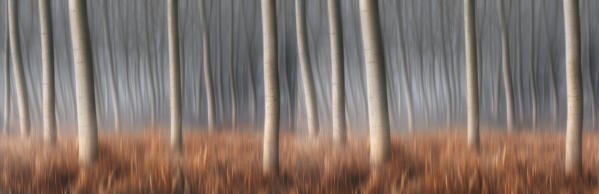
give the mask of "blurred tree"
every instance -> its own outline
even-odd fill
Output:
[[[49,3],[49,0],[39,0],[39,9],[41,36],[42,57],[43,89],[43,117],[44,141],[49,144],[54,145],[56,142],[56,129],[55,100],[54,64],[54,52],[52,23],[52,15]]]
[[[333,138],[336,143],[341,144],[345,144],[347,139],[346,112],[345,106],[346,106],[344,70],[343,37],[342,25],[340,9],[340,0],[328,0],[328,6],[329,28],[331,52],[332,80],[331,79],[332,91],[332,107],[333,129]]]
[[[167,3],[168,31],[169,62],[170,80],[170,87],[171,129],[171,147],[178,152],[182,152],[182,124],[181,113],[182,115],[181,106],[181,88],[180,65],[179,40],[178,19],[178,0],[168,0]]]
[[[7,13],[8,11],[9,34],[10,38],[11,56],[13,67],[13,74],[15,81],[16,90],[19,114],[21,136],[25,138],[30,136],[30,126],[29,105],[27,97],[27,92],[23,67],[23,63],[21,53],[21,46],[19,42],[20,38],[18,27],[19,27],[18,20],[18,0],[8,0]]]
[[[504,11],[504,0],[497,0],[497,5],[498,9],[501,41],[501,56],[504,87],[504,90],[506,102],[506,116],[507,132],[513,132],[514,128],[514,109],[513,94],[511,73],[510,66],[510,57],[509,44],[508,29],[508,25],[505,18]]]
[[[86,0],[69,0],[69,13],[71,37],[72,43],[74,62],[75,67],[77,103],[77,112],[79,152],[79,160],[82,165],[88,166],[97,160],[98,146],[98,137],[95,98],[94,79],[90,36],[88,22]]]
[[[359,0],[360,12],[360,16],[364,57],[367,74],[368,113],[370,132],[370,160],[372,168],[377,168],[381,166],[390,159],[390,134],[386,87],[385,64],[383,53],[383,45],[381,35],[381,28],[379,16],[378,0]]]
[[[310,58],[308,48],[307,35],[306,30],[305,7],[305,0],[296,0],[295,6],[296,18],[296,24],[298,51],[298,55],[300,63],[303,84],[304,92],[304,96],[307,116],[308,124],[309,135],[313,137],[318,136],[319,130],[318,112],[316,98],[316,92],[314,86],[314,81],[312,72],[312,68],[310,62]]]
[[[9,35],[9,26],[8,17],[6,17],[5,29],[4,48],[5,53],[4,76],[5,77],[4,88],[3,121],[2,132],[5,137],[8,133],[9,122],[10,106],[11,102],[10,101],[10,94],[11,82],[9,73],[10,71],[9,65],[10,61],[10,53],[9,46],[10,48]],[[8,6],[8,2],[7,0],[7,4]]]
[[[582,107],[582,85],[581,70],[580,35],[579,0],[563,0],[564,8],[565,41],[566,47],[566,58],[567,100],[568,105],[567,112],[566,152],[565,161],[565,170],[567,175],[580,175],[582,172],[582,123],[583,116]]]
[[[277,26],[276,19],[275,0],[261,0],[262,13],[263,37],[264,72],[264,86],[265,108],[263,150],[263,172],[266,174],[278,174],[279,168],[279,118],[280,120],[279,109],[280,105],[279,92],[278,68],[277,61]]]
[[[114,56],[115,58],[114,51],[112,45],[112,40],[111,35],[112,31],[111,25],[108,24],[110,15],[108,6],[109,1],[104,1],[104,19],[102,20],[105,28],[104,30],[104,34],[107,43],[109,66],[111,70],[112,82],[113,83],[111,89],[112,90],[111,95],[114,127],[114,131],[118,133],[121,129],[120,126],[119,99],[118,81],[117,72],[118,67],[115,61]]]
[[[214,132],[215,117],[214,100],[213,82],[212,77],[211,69],[210,50],[210,46],[209,25],[205,7],[204,0],[199,0],[200,19],[202,27],[202,41],[203,61],[205,85],[207,101],[208,126],[208,132]]]
[[[467,120],[468,140],[468,145],[475,149],[479,149],[480,145],[479,122],[478,78],[476,40],[476,35],[475,28],[476,30],[475,13],[475,0],[464,0],[464,16],[465,38],[466,66],[467,88],[467,110],[468,116]]]

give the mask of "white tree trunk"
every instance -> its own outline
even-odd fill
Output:
[[[169,60],[170,82],[170,93],[171,137],[171,146],[175,151],[180,152],[182,151],[182,135],[181,102],[181,90],[180,67],[179,42],[178,17],[178,0],[168,0],[167,3],[168,30],[169,48]]]
[[[277,28],[276,19],[275,0],[261,0],[262,14],[263,36],[264,74],[265,111],[263,147],[263,172],[266,174],[277,174],[279,170],[279,116],[279,108],[280,104],[279,93],[278,67],[277,62]]]
[[[315,89],[314,88],[314,83],[308,48],[306,28],[305,11],[305,4],[304,0],[296,0],[296,11],[296,27],[297,35],[298,53],[298,57],[300,62],[303,85],[304,91],[304,95],[308,124],[309,136],[318,136],[319,129],[318,114]]]
[[[5,54],[5,64],[4,68],[5,72],[4,76],[5,82],[4,88],[3,121],[2,133],[5,137],[8,133],[9,122],[10,106],[10,92],[11,82],[9,74],[9,59],[10,55],[9,44],[9,36],[8,17],[6,17],[5,36],[5,42],[4,46]]]
[[[466,60],[467,91],[467,125],[468,145],[475,149],[479,149],[480,145],[479,124],[478,83],[477,57],[475,25],[475,0],[464,0],[464,16],[465,38]]]
[[[502,68],[503,76],[504,88],[506,103],[506,119],[507,129],[508,133],[513,132],[514,128],[514,107],[512,82],[511,77],[510,62],[509,43],[508,32],[508,28],[505,19],[503,5],[503,0],[497,0],[499,17],[500,23],[501,48],[502,56]]]
[[[332,108],[333,130],[333,138],[336,143],[341,144],[345,144],[347,139],[346,112],[345,106],[346,102],[344,78],[344,66],[343,43],[343,37],[340,7],[340,0],[328,0],[329,31],[330,35],[331,54],[332,76]]]
[[[370,136],[370,162],[372,167],[376,168],[381,166],[390,159],[390,136],[389,121],[387,101],[385,65],[383,55],[383,48],[381,36],[381,29],[379,17],[378,0],[359,0],[360,10],[360,16],[364,54],[367,74],[367,85],[368,105]]]
[[[530,50],[530,66],[529,77],[530,81],[531,103],[531,108],[532,130],[536,132],[537,124],[537,114],[536,110],[537,105],[536,88],[536,79],[535,72],[536,70],[535,65],[536,61],[535,59],[536,55],[534,47],[535,34],[534,21],[535,12],[534,5],[534,0],[531,0],[531,27]]]
[[[19,43],[18,20],[18,11],[17,0],[8,0],[8,15],[9,31],[11,52],[11,56],[13,67],[13,75],[15,80],[17,100],[18,104],[21,137],[29,137],[30,133],[30,127],[29,106],[27,98],[27,93],[21,54],[21,48]]]
[[[578,0],[564,0],[564,22],[565,26],[566,66],[567,92],[567,122],[566,145],[565,168],[566,174],[571,175],[580,175],[582,172],[582,118],[583,120],[582,103],[583,94],[582,87],[580,61],[581,61],[580,46],[580,32],[579,9],[579,5]]]
[[[86,0],[69,0],[70,26],[75,69],[76,85],[77,107],[79,154],[80,163],[86,167],[96,161],[98,150],[98,140],[97,123],[95,101],[94,78],[93,70],[90,35],[87,21]]]
[[[214,129],[215,118],[214,99],[213,82],[211,70],[210,49],[209,30],[208,28],[209,24],[207,23],[206,12],[203,0],[199,0],[200,18],[202,25],[202,43],[203,59],[204,67],[203,65],[204,76],[205,82],[204,80],[205,86],[207,99],[208,131],[210,132],[214,132],[215,128]]]
[[[43,118],[44,140],[47,143],[53,145],[56,143],[56,128],[55,105],[55,96],[54,73],[54,55],[52,37],[52,27],[51,23],[52,19],[51,14],[51,8],[49,4],[49,0],[39,0],[39,6],[41,37],[42,57],[43,97]]]

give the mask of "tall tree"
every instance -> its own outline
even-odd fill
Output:
[[[92,57],[92,53],[88,21],[86,0],[69,0],[69,14],[71,35],[76,78],[77,112],[79,152],[79,160],[82,165],[89,165],[96,161],[98,150],[98,138],[95,99],[94,79]]]
[[[568,106],[567,111],[566,155],[565,156],[565,166],[566,174],[571,175],[580,175],[582,171],[582,118],[583,120],[582,103],[583,94],[582,87],[581,72],[580,35],[579,0],[563,0],[564,10],[565,37],[566,59],[567,99]]]
[[[208,30],[209,25],[207,21],[206,9],[204,7],[204,0],[199,0],[200,18],[201,23],[202,27],[202,41],[203,61],[204,65],[203,66],[204,76],[205,82],[204,80],[205,85],[207,100],[208,127],[208,132],[213,132],[214,130],[215,117],[214,100],[214,95],[212,75],[211,70],[210,49],[209,28]]]
[[[49,144],[56,144],[56,127],[55,104],[54,68],[54,55],[52,38],[53,36],[51,20],[52,20],[51,8],[49,4],[49,0],[39,0],[39,10],[40,20],[42,56],[43,86],[43,117],[44,141]]]
[[[276,19],[275,0],[261,0],[262,13],[263,37],[264,79],[265,112],[264,121],[263,155],[263,172],[266,174],[277,174],[279,170],[279,124],[280,120],[279,109],[280,104],[279,93],[278,67],[277,60],[277,26]]]
[[[480,145],[479,122],[478,78],[477,61],[476,37],[475,28],[476,30],[475,13],[475,0],[464,0],[464,16],[466,60],[467,91],[467,125],[468,145],[475,149],[479,149]]]
[[[530,62],[529,67],[530,65],[529,72],[530,87],[531,99],[531,104],[532,130],[534,131],[536,130],[537,122],[537,114],[536,110],[537,105],[536,80],[536,63],[536,57],[534,41],[535,41],[535,25],[534,21],[535,11],[535,5],[534,1],[536,0],[531,0],[531,29],[530,34],[531,32],[530,43]]]
[[[9,27],[8,25],[9,32],[11,52],[11,56],[13,67],[13,74],[15,81],[17,98],[19,113],[20,129],[22,137],[29,137],[30,133],[30,127],[29,106],[27,98],[27,93],[23,67],[23,63],[21,53],[21,46],[19,42],[20,38],[19,37],[18,26],[19,28],[18,19],[18,11],[17,0],[8,0],[7,13],[8,11],[8,19]]]
[[[119,99],[118,81],[117,72],[117,65],[114,59],[114,51],[113,51],[111,34],[112,32],[111,27],[108,23],[110,15],[108,5],[109,1],[104,1],[104,16],[103,23],[105,28],[104,31],[104,35],[106,39],[109,61],[109,66],[111,70],[112,81],[112,85],[111,89],[112,89],[111,95],[112,105],[114,129],[115,132],[120,132],[120,116],[118,99]]]
[[[511,133],[514,129],[514,110],[513,93],[511,76],[510,63],[508,28],[504,13],[504,5],[503,0],[497,0],[499,17],[501,42],[502,62],[502,70],[503,74],[504,90],[506,102],[506,113],[507,131]]]
[[[300,63],[303,84],[304,92],[304,96],[306,107],[308,126],[310,136],[317,136],[319,131],[318,113],[314,83],[308,48],[306,28],[305,9],[305,0],[296,0],[295,6],[297,39],[298,49],[298,56]]]
[[[180,66],[179,41],[178,18],[178,0],[168,0],[167,3],[168,31],[169,64],[170,78],[170,88],[171,130],[171,147],[178,152],[182,152],[182,130],[181,107],[181,89]]]
[[[345,95],[344,72],[343,38],[342,25],[340,7],[340,0],[328,0],[328,6],[329,28],[331,52],[332,80],[331,79],[332,89],[332,107],[333,129],[333,138],[336,143],[343,144],[345,143],[347,138],[346,125],[345,101],[346,101]]]
[[[404,32],[404,13],[400,11],[401,9],[401,5],[399,1],[395,3],[397,3],[397,21],[398,33],[400,33],[398,36],[400,42],[400,46],[402,54],[402,74],[401,74],[403,90],[406,106],[408,127],[408,131],[412,133],[414,130],[413,103],[412,102],[411,81],[408,68],[408,56],[406,48],[407,43],[405,38],[406,34]],[[400,1],[405,2],[406,1]]]
[[[10,92],[11,82],[9,73],[10,53],[9,46],[10,48],[9,37],[9,32],[8,17],[6,17],[5,36],[4,40],[5,62],[4,70],[5,74],[4,73],[5,81],[4,89],[3,120],[2,132],[4,136],[8,134],[9,119],[10,109]]]
[[[370,162],[372,167],[376,168],[382,165],[390,159],[390,135],[386,85],[385,63],[383,55],[383,46],[381,34],[381,26],[379,17],[378,0],[359,0],[360,10],[360,16],[364,57],[367,74],[367,82],[368,108],[370,135]]]

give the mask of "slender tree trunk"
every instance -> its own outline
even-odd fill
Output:
[[[346,99],[345,96],[344,71],[343,39],[341,16],[340,9],[340,0],[328,0],[329,31],[330,35],[331,54],[332,76],[331,85],[332,83],[332,107],[333,129],[333,138],[336,143],[341,144],[345,144],[347,140],[345,104]]]
[[[54,145],[56,142],[56,127],[55,104],[54,68],[54,55],[52,37],[52,23],[51,25],[52,18],[51,9],[49,4],[49,0],[39,0],[39,6],[41,37],[42,56],[43,86],[43,115],[44,141],[49,144]]]
[[[406,45],[403,22],[404,24],[403,16],[403,12],[400,12],[401,8],[399,5],[399,1],[398,4],[398,8],[397,6],[398,14],[397,12],[398,18],[397,22],[398,27],[399,37],[400,41],[400,45],[402,52],[402,81],[404,97],[406,101],[407,116],[408,126],[408,130],[411,134],[415,131],[414,129],[413,108],[411,88],[411,80],[408,73],[408,61],[407,57],[408,57],[406,49]]]
[[[377,168],[381,166],[390,159],[390,135],[386,88],[385,64],[383,54],[383,45],[381,35],[381,26],[379,17],[378,0],[359,0],[360,10],[360,17],[362,33],[363,49],[365,60],[367,75],[367,82],[368,104],[370,136],[370,163],[373,168]]]
[[[179,39],[178,20],[178,0],[168,0],[167,3],[168,30],[169,48],[169,60],[170,82],[170,88],[171,130],[171,147],[178,152],[182,152],[182,135],[181,102],[181,90],[180,67]]]
[[[94,79],[90,36],[89,32],[86,2],[85,0],[69,0],[70,24],[75,70],[76,81],[77,107],[78,130],[79,136],[79,159],[81,164],[88,166],[96,161],[98,150],[98,138],[95,100]]]
[[[441,21],[441,41],[442,45],[443,65],[445,88],[445,92],[447,96],[447,100],[446,101],[447,105],[446,118],[446,127],[449,129],[453,128],[452,127],[452,119],[451,121],[453,111],[452,110],[453,106],[453,102],[451,93],[451,89],[449,69],[450,69],[447,55],[446,46],[446,37],[444,33],[446,28],[445,27],[445,5],[442,3],[447,2],[442,0],[440,2],[439,0],[440,6],[440,12],[439,16]]]
[[[2,132],[4,136],[8,135],[8,134],[10,107],[11,101],[10,103],[11,82],[9,73],[10,71],[9,65],[10,61],[10,52],[9,48],[10,46],[8,21],[8,17],[6,17],[5,36],[4,48],[5,54],[5,64],[4,69],[5,74],[4,75],[5,79],[4,92],[3,123]]]
[[[297,33],[298,55],[300,63],[301,68],[301,72],[304,90],[304,97],[306,109],[308,124],[309,135],[315,137],[313,136],[318,136],[319,128],[318,113],[314,83],[308,48],[306,28],[305,13],[305,0],[296,0],[295,6],[296,10],[296,27]]]
[[[112,44],[111,33],[111,28],[108,23],[109,19],[109,13],[108,2],[110,1],[105,1],[104,12],[104,18],[103,22],[106,29],[104,31],[108,49],[109,61],[109,66],[111,70],[112,82],[111,92],[112,108],[114,119],[114,132],[120,132],[120,118],[118,102],[118,95],[119,97],[118,89],[117,66],[114,60],[114,56]]]
[[[480,146],[479,123],[478,85],[477,64],[476,35],[475,31],[476,27],[475,16],[475,0],[464,0],[465,47],[466,49],[466,65],[467,87],[467,97],[468,123],[467,127],[468,135],[468,144],[470,147],[478,150]]]
[[[27,98],[27,93],[21,54],[21,46],[19,43],[20,38],[19,37],[18,26],[19,28],[18,19],[18,11],[17,0],[8,0],[8,18],[9,28],[10,44],[12,57],[13,71],[13,75],[15,80],[16,88],[17,100],[18,104],[20,125],[21,136],[24,138],[29,137],[30,133],[30,127],[29,106]]]
[[[566,71],[568,104],[567,115],[566,151],[565,160],[565,166],[566,174],[571,175],[580,175],[582,172],[582,121],[583,117],[582,106],[582,102],[583,92],[582,87],[580,62],[581,58],[580,51],[580,32],[579,5],[578,0],[563,0],[564,8],[565,39],[566,53]]]
[[[203,67],[204,75],[207,100],[208,127],[208,132],[214,132],[215,130],[214,123],[215,125],[214,93],[213,86],[213,81],[211,72],[210,55],[210,45],[209,32],[206,13],[206,9],[204,7],[204,0],[199,0],[200,18],[202,25],[202,30],[203,62],[204,63]]]
[[[594,65],[593,60],[594,51],[592,43],[592,37],[591,39],[592,33],[592,24],[591,22],[592,18],[590,14],[592,12],[590,2],[590,0],[588,0],[586,5],[587,10],[586,12],[587,24],[586,22],[587,29],[586,27],[587,33],[587,39],[586,43],[587,47],[588,55],[587,54],[588,60],[588,71],[587,69],[588,77],[587,77],[589,88],[589,97],[591,109],[591,127],[593,130],[596,129],[596,104],[594,88],[593,79],[593,63]]]
[[[536,78],[535,74],[536,70],[535,65],[536,61],[535,60],[536,55],[534,47],[535,47],[534,42],[535,38],[534,18],[535,14],[534,5],[535,7],[534,1],[536,0],[531,0],[531,24],[530,53],[530,69],[529,73],[530,81],[531,103],[532,130],[536,132],[537,122],[537,107],[536,84]]]
[[[231,42],[230,48],[231,58],[229,75],[231,99],[231,114],[232,130],[237,130],[237,111],[236,79],[235,71],[236,69],[235,65],[237,61],[236,60],[236,50],[235,46],[236,46],[235,42],[236,42],[234,34],[235,30],[235,2],[238,0],[231,0],[231,18],[230,31],[231,29],[230,36]]]
[[[508,133],[514,132],[514,111],[513,92],[511,76],[510,63],[509,42],[508,31],[508,27],[506,23],[504,14],[503,5],[503,0],[497,0],[499,17],[500,22],[501,36],[502,63],[503,80],[504,84],[504,88],[506,103],[506,115],[507,129]]]
[[[264,71],[265,115],[264,119],[263,158],[263,172],[266,174],[278,174],[279,168],[279,110],[280,103],[279,94],[278,65],[277,62],[277,29],[275,4],[275,0],[261,0],[262,12],[263,38]]]

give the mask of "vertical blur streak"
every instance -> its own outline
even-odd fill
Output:
[[[179,41],[178,18],[178,0],[167,0],[168,32],[169,61],[170,81],[170,113],[171,117],[170,121],[171,139],[171,147],[176,151],[182,152],[182,148],[181,103],[181,89],[180,66]]]
[[[479,149],[480,145],[479,128],[478,83],[477,57],[476,42],[475,8],[475,0],[464,0],[464,17],[466,58],[467,78],[467,97],[468,123],[467,127],[468,135],[468,142],[469,146],[475,149]]]
[[[21,46],[19,41],[20,34],[18,29],[19,25],[17,0],[8,0],[8,7],[7,5],[8,12],[9,34],[10,38],[11,56],[13,67],[13,74],[15,81],[19,115],[20,123],[19,121],[21,136],[24,137],[29,137],[30,133],[30,128],[29,105],[27,98],[27,92],[25,84],[25,76],[23,68],[23,63],[21,53]]]
[[[54,71],[54,49],[52,37],[53,37],[51,11],[49,3],[49,0],[39,0],[39,4],[41,36],[42,69],[43,99],[43,120],[44,140],[47,144],[54,145],[56,142],[56,127],[55,104],[55,94]]]

